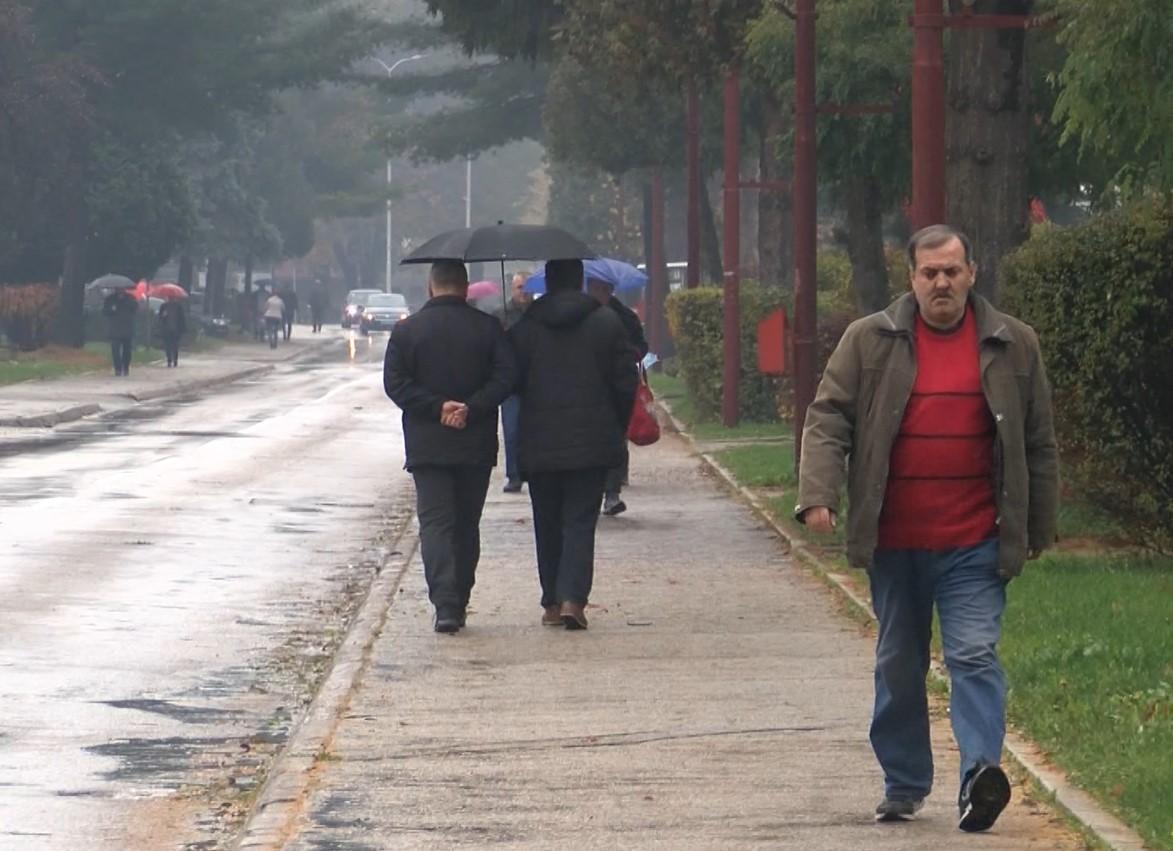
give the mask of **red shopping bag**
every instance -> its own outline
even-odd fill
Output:
[[[635,402],[627,429],[627,439],[632,443],[639,446],[653,445],[660,437],[660,428],[655,412],[653,395],[646,379],[646,372],[640,369],[640,382],[637,387]]]

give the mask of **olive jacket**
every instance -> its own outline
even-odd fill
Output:
[[[826,506],[838,512],[840,490],[846,480],[849,507],[846,530],[848,560],[853,566],[870,569],[877,543],[880,512],[886,490],[890,456],[916,376],[914,328],[917,302],[910,292],[894,301],[887,309],[852,322],[829,360],[803,428],[797,518],[809,507]],[[983,391],[996,428],[994,479],[999,531],[999,572],[1008,579],[1020,573],[1026,559],[1051,545],[1056,539],[1058,492],[1058,456],[1053,426],[1051,396],[1037,335],[1028,325],[995,309],[986,299],[971,292],[968,307],[975,312],[980,347],[979,358]]]

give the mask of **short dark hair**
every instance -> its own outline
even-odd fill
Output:
[[[583,284],[583,265],[581,260],[575,259],[561,259],[546,261],[545,268],[546,286],[548,292],[581,289]]]
[[[462,261],[455,260],[441,260],[433,263],[430,273],[430,280],[434,290],[442,290],[448,292],[457,292],[467,288],[469,284],[467,269]]]
[[[916,268],[916,252],[921,247],[931,249],[941,247],[953,239],[957,239],[963,244],[966,265],[972,265],[974,261],[973,257],[972,244],[967,235],[952,226],[943,224],[937,224],[920,229],[910,237],[907,248],[909,266],[912,270]]]

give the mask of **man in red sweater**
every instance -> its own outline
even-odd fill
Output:
[[[951,684],[951,721],[961,755],[959,827],[967,832],[990,829],[1010,798],[1009,782],[999,765],[1004,737],[1006,683],[996,652],[1008,581],[1055,539],[1058,475],[1049,388],[1036,335],[1027,325],[1000,312],[972,290],[976,269],[968,237],[949,226],[936,225],[913,234],[908,249],[912,292],[849,327],[829,362],[804,425],[797,517],[815,532],[828,533],[835,526],[839,492],[846,477],[850,509],[846,523],[849,561],[868,570],[878,624],[872,745],[884,773],[885,794],[875,813],[876,821],[907,821],[916,815],[932,787],[933,770],[925,680],[929,665],[932,616],[935,605]]]

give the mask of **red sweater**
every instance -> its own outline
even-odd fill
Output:
[[[996,510],[993,476],[994,425],[981,386],[977,332],[973,311],[968,309],[961,325],[951,332],[940,332],[925,324],[918,314],[914,331],[917,375],[890,458],[889,478],[879,521],[879,549],[944,550],[973,545],[996,536]]]

